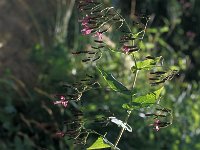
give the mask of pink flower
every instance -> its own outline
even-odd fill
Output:
[[[60,97],[60,100],[65,100],[65,98],[62,94]]]
[[[157,131],[159,131],[160,128],[159,127],[160,120],[155,120],[154,125],[154,129]]]
[[[54,105],[60,104],[64,106],[65,107],[67,107],[68,103],[68,102],[65,98],[65,97],[61,95],[60,98],[60,100],[58,101],[54,101]]]
[[[64,106],[65,107],[67,107],[68,103],[68,101],[56,101],[55,100],[54,105],[60,104]]]
[[[91,33],[92,31],[93,30],[88,27],[85,27],[85,28],[81,30],[81,31],[83,35],[87,35]]]
[[[160,120],[156,119],[153,124],[150,124],[150,126],[154,126],[154,129],[157,131],[161,130],[160,129],[160,124],[161,124]]]
[[[92,28],[91,30],[90,27],[88,25],[91,18],[90,16],[86,15],[86,17],[85,17],[81,20],[78,21],[82,23],[80,24],[84,27],[81,31],[83,35],[87,35],[91,33],[92,32]]]
[[[123,47],[123,52],[124,50],[125,54],[129,54],[128,53],[130,50],[129,46],[125,45]]]
[[[83,23],[80,23],[84,26],[87,26],[89,21],[90,21],[91,18],[90,17],[86,15],[86,18],[85,16],[82,20],[78,20]]]
[[[98,37],[98,40],[102,40],[102,35],[104,35],[100,32],[96,32],[94,36],[94,37]]]
[[[122,47],[122,51],[123,50],[125,54],[127,54],[138,51],[140,49],[138,47],[134,45],[133,46],[129,45],[131,46],[125,45]]]

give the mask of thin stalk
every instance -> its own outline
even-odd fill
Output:
[[[134,81],[133,82],[132,89],[134,89],[136,82],[137,77],[139,70],[136,70],[136,72],[134,76]]]
[[[115,143],[114,148],[116,148],[122,136],[125,129],[126,128],[121,128],[121,130]],[[135,73],[133,81],[133,84],[132,89],[134,89],[137,78],[138,73],[138,69]],[[128,111],[127,113],[128,113],[124,122],[125,126],[127,123],[129,118],[132,111]],[[135,62],[137,62],[134,53],[133,56],[134,63],[137,69],[137,63]],[[131,32],[131,28],[130,27],[124,18],[124,21],[130,32]],[[116,12],[119,16],[123,18],[117,11]],[[132,46],[134,44],[132,40]]]
[[[116,148],[122,136],[125,129],[126,128],[121,128],[121,130],[115,143],[114,148]],[[134,77],[133,84],[132,88],[134,89],[137,78],[138,72],[138,70],[137,70]],[[129,118],[132,111],[127,111],[127,113],[128,113],[124,122],[125,126],[127,123]],[[135,64],[136,62],[135,58],[134,56]]]
[[[121,128],[121,130],[115,143],[114,148],[116,148],[122,136],[125,129],[126,128]],[[128,111],[128,114],[125,120],[124,124],[126,125],[130,116],[130,115],[132,111]]]

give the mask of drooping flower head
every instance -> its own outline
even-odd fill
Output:
[[[157,131],[159,131],[160,128],[159,123],[160,125],[160,120],[158,120],[156,119],[154,123],[154,129]]]
[[[156,129],[154,130],[158,131],[160,130],[160,127],[161,121],[157,119],[155,119],[153,124],[148,125],[151,126],[155,127],[152,129]]]

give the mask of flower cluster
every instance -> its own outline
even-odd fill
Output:
[[[96,28],[95,24],[96,24],[95,18],[93,16],[93,18],[87,15],[81,20],[78,21],[81,22],[82,27],[83,25],[83,30],[82,28],[81,33],[84,35],[88,35],[92,33],[93,30],[94,32],[94,28]],[[95,32],[94,37],[98,37],[98,40],[102,40],[102,35],[103,35],[102,33],[104,32],[96,31]]]
[[[102,35],[103,33],[108,31],[109,27],[110,29],[112,25],[116,25],[116,23],[120,22],[122,26],[124,20],[115,12],[113,11],[113,7],[110,7],[104,8],[100,1],[96,0],[79,0],[78,3],[78,7],[81,12],[81,13],[85,14],[83,18],[84,19],[79,20],[79,21],[83,27],[83,28],[81,31],[83,35],[88,35],[92,33],[94,33],[94,36],[92,37],[98,37],[99,40],[102,40]]]
[[[89,24],[88,26],[89,22],[91,19],[87,14],[86,17],[85,16],[82,20],[78,20],[80,21],[82,26],[83,26],[83,29],[81,31],[83,35],[87,35],[91,33],[92,31],[92,30],[89,26]]]

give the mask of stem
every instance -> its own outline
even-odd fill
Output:
[[[121,130],[115,143],[114,147],[115,149],[117,145],[121,138],[121,136],[122,136],[125,129],[126,128],[121,128]],[[124,124],[126,125],[130,116],[130,115],[132,111],[128,111],[128,114],[125,120]]]
[[[122,136],[125,129],[126,128],[121,128],[121,130],[115,143],[114,148],[116,148]],[[133,84],[132,88],[134,89],[137,78],[138,72],[140,71],[137,70],[134,77]],[[127,111],[127,113],[128,113],[126,118],[124,122],[125,126],[127,123],[129,118],[132,111]],[[136,60],[134,56],[134,61],[136,65]]]
[[[116,148],[122,136],[125,129],[124,127],[122,128],[121,129],[121,130],[116,141],[114,145],[114,149]],[[132,90],[133,89],[134,89],[136,83],[137,77],[139,71],[137,70],[136,71],[134,75],[133,82]],[[125,126],[127,123],[129,118],[132,111],[127,111],[127,115],[124,122]],[[126,23],[125,24],[130,32],[132,33],[132,31],[129,25],[126,21],[125,19],[122,20]],[[137,63],[135,62],[137,62],[134,53],[133,56],[134,63],[137,69],[137,67]],[[121,14],[119,14],[114,8],[115,13],[121,18],[123,18]],[[111,19],[115,17],[115,16],[113,17],[107,21],[107,22],[111,20]],[[132,41],[132,45],[134,45],[134,41]],[[104,26],[104,22],[101,26],[100,24],[100,28],[103,24]],[[146,30],[146,26],[145,25],[145,29],[144,31]],[[131,98],[132,100],[132,95]]]
[[[136,72],[134,76],[134,79],[132,89],[134,89],[137,77],[139,70],[136,70]]]

